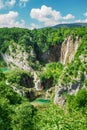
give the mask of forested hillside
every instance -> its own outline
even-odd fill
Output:
[[[59,130],[87,130],[87,27],[81,26],[83,27],[75,27],[69,27],[49,28],[37,29],[31,30],[19,28],[0,28],[0,130]],[[43,100],[49,102],[45,104],[34,102],[38,100]]]

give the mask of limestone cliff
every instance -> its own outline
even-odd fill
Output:
[[[68,94],[72,94],[76,95],[77,92],[82,88],[87,88],[87,83],[86,85],[87,79],[87,47],[84,41],[83,43],[81,43],[78,49],[73,61],[67,66],[64,69],[58,81],[58,83],[55,88],[55,97],[54,102],[59,105],[64,105],[66,101],[66,96],[63,95]]]
[[[20,46],[19,44],[14,43],[12,44],[8,47],[8,48],[7,52],[3,53],[2,54],[4,60],[7,64],[9,66],[12,68],[13,68],[17,67],[26,71],[28,71],[33,75],[35,87],[36,90],[40,90],[42,89],[40,80],[36,72],[31,66],[32,63],[35,64],[33,59],[37,58],[36,57],[36,55],[34,51],[34,48],[30,48],[30,51],[29,49],[27,53],[26,48],[25,50],[24,46]],[[43,61],[47,62],[45,63],[52,62],[61,62],[62,64],[66,64],[71,62],[72,61],[77,50],[78,46],[80,42],[79,38],[77,37],[73,38],[75,39],[73,40],[72,36],[70,36],[66,38],[63,43],[54,45],[49,47],[48,51],[43,54],[42,57]]]
[[[30,65],[30,62],[29,57],[31,57],[32,58],[35,54],[33,49],[29,52],[31,53],[27,53],[23,47],[19,45],[18,45],[15,43],[13,43],[13,44],[9,46],[8,51],[8,52],[4,54],[3,52],[2,55],[2,56],[4,60],[7,64],[9,66],[12,68],[15,68],[16,70],[16,67],[20,69],[22,69],[31,73],[31,75],[33,75],[35,87],[36,90],[41,90],[42,89],[41,86],[40,80],[37,74],[34,70]]]
[[[31,63],[35,63],[34,62],[32,59],[36,57],[36,55],[34,51],[34,48],[32,48],[27,52],[24,46],[20,46],[19,44],[13,43],[8,48],[7,52],[3,53],[2,54],[4,60],[7,64],[9,66],[12,68],[16,68],[16,67],[24,70],[30,72],[33,77],[34,84],[34,88],[37,90],[41,90],[43,89],[42,85],[43,86],[37,73],[31,66]],[[73,37],[72,36],[68,36],[61,44],[57,44],[49,47],[48,51],[44,53],[43,52],[42,58],[45,63],[52,62],[60,62],[65,65],[68,63],[72,62],[77,51],[80,42],[81,40],[76,36],[73,40]],[[70,75],[67,71],[67,67],[65,67],[65,68],[59,79],[58,84],[56,87],[55,92],[55,103],[64,105],[65,99],[61,95],[67,92],[71,94],[76,94],[76,93],[82,86],[82,81],[80,72],[79,70],[76,79]],[[69,80],[72,79],[72,81],[69,81],[67,85],[63,79],[63,78],[69,77]],[[82,56],[79,57],[80,63],[83,59]],[[87,74],[83,75],[86,76],[86,75]],[[74,83],[72,82],[75,81]]]
[[[77,37],[76,36],[74,40],[72,36],[70,36],[66,38],[62,44],[61,48],[61,52],[60,61],[62,64],[66,64],[71,62],[73,60],[74,56],[77,51],[79,43],[80,43],[80,39]]]
[[[71,79],[73,80],[68,83],[69,84],[64,83],[62,75],[61,76],[57,86],[55,88],[55,95],[54,102],[59,105],[61,106],[65,104],[66,100],[66,97],[63,95],[67,93],[67,94],[76,95],[79,90],[83,87],[82,83],[82,79],[80,77],[80,73],[79,73],[76,79],[75,78],[75,82],[74,79]],[[65,77],[66,70],[65,73],[63,73]]]
[[[52,62],[56,62],[60,60],[61,54],[61,44],[57,44],[59,45],[54,45],[49,47],[48,51],[47,51],[44,53],[43,54],[41,57],[44,62],[48,63]]]
[[[79,43],[80,43],[80,39],[77,37],[74,38],[74,40],[72,36],[68,36],[63,42],[63,43],[51,46],[48,50],[48,51],[43,54],[42,57],[43,61],[48,62],[61,62],[62,64],[66,64],[71,62],[73,60],[74,56],[77,51]]]

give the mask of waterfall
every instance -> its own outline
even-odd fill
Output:
[[[79,46],[78,41],[81,42],[81,39],[78,39],[78,37],[76,37],[75,49],[75,54],[77,52],[78,46],[78,44]]]
[[[64,58],[64,60],[63,64],[66,64],[67,57],[69,50],[69,44],[70,36],[67,42],[66,49],[66,50]]]
[[[41,82],[39,78],[35,72],[34,71],[34,76],[33,74],[34,78],[34,82],[36,91],[37,90],[42,90],[41,83]]]

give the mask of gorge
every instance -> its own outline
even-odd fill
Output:
[[[34,83],[34,85],[33,87],[37,90],[35,91],[43,90],[44,88],[44,86],[42,86],[41,80],[39,76],[39,71],[35,70],[32,66],[32,63],[34,67],[37,62],[39,66],[40,62],[40,59],[43,63],[48,64],[52,62],[59,62],[65,66],[74,60],[74,57],[76,53],[81,42],[81,37],[80,37],[76,34],[77,35],[73,37],[72,33],[71,35],[68,36],[68,34],[64,39],[64,36],[62,36],[62,40],[63,39],[61,43],[56,41],[56,44],[54,45],[48,46],[49,48],[47,49],[39,55],[39,59],[37,59],[39,51],[39,48],[34,48],[34,45],[30,44],[32,43],[27,43],[31,45],[29,46],[27,46],[28,50],[26,48],[26,44],[22,45],[15,42],[11,42],[8,47],[5,53],[2,52],[1,55],[4,61],[7,65],[9,67],[14,69],[18,68],[23,69],[23,70],[28,72],[32,75],[32,79]],[[41,43],[42,45],[44,41],[45,42],[46,39],[43,33],[42,34],[42,39]],[[29,37],[29,38],[31,41],[29,42],[33,42],[33,37]],[[56,32],[54,29],[54,36]],[[52,33],[49,31],[45,33]],[[42,52],[43,50],[45,48],[42,48]],[[33,63],[34,60],[36,63]],[[66,68],[67,67],[65,67],[64,72]],[[71,88],[72,91],[72,87],[68,87]],[[44,46],[41,47],[45,47],[45,44]],[[10,29],[7,30],[10,31]],[[39,37],[38,41],[40,39]],[[54,96],[56,97],[56,95]],[[54,99],[56,100],[56,98]],[[44,32],[44,29],[43,30]],[[59,32],[60,34],[60,31]],[[36,49],[38,50],[35,50]],[[76,89],[77,91],[77,88]]]
[[[30,115],[26,118],[32,120],[31,125],[35,127],[30,130],[47,130],[50,126],[49,130],[57,130],[62,128],[66,130],[73,128],[77,130],[81,127],[79,124],[83,121],[82,129],[86,128],[86,116],[87,98],[87,27],[74,27],[47,28],[30,30],[26,29],[18,28],[0,28],[0,85],[1,107],[0,109],[4,111],[6,107],[2,107],[7,105],[8,110],[12,116],[11,119],[9,115],[7,116],[10,120],[11,126],[18,122],[18,118],[23,115],[22,112],[23,109],[24,115],[27,113]],[[48,103],[40,105],[34,104],[34,100],[41,101],[48,101]],[[74,123],[74,115],[77,121],[78,119],[80,123]],[[7,68],[5,69],[9,71],[3,71],[3,68]],[[46,122],[48,122],[48,126],[45,126]],[[69,117],[70,121],[67,121]],[[2,115],[2,120],[4,120]],[[11,128],[7,130],[12,130]],[[6,128],[9,125],[7,124]],[[25,118],[20,118],[23,119]],[[50,125],[51,123],[51,128]]]

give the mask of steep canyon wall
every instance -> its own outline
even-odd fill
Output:
[[[79,42],[80,44],[80,39],[77,37],[74,38],[74,40],[72,36],[70,36],[66,38],[63,43],[51,46],[52,47],[49,47],[48,51],[43,54],[42,57],[43,61],[47,63],[52,62],[61,62],[63,65],[71,62],[74,57],[75,54],[78,48]]]

